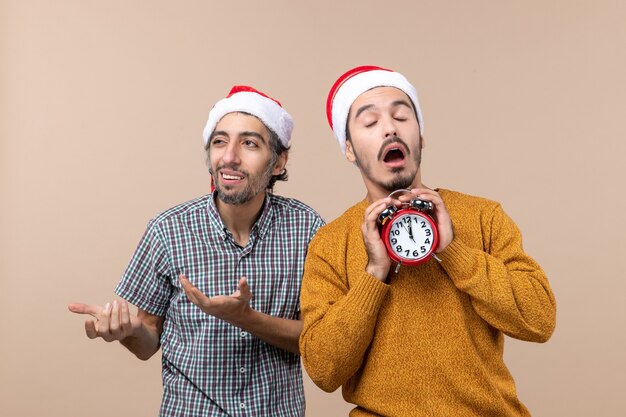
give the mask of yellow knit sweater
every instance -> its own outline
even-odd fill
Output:
[[[517,398],[514,382],[503,361],[503,333],[515,338],[537,342],[547,341],[554,329],[556,312],[555,301],[545,274],[536,262],[524,253],[519,229],[496,202],[447,190],[439,190],[452,219],[455,236],[451,244],[439,255],[441,263],[433,259],[424,264],[412,267],[402,266],[396,275],[392,270],[385,284],[365,272],[367,257],[360,228],[368,201],[364,200],[348,210],[339,218],[319,230],[309,247],[301,291],[301,308],[305,324],[299,343],[303,362],[312,380],[328,393],[342,386],[344,399],[356,405],[349,416],[529,416],[528,411]]]

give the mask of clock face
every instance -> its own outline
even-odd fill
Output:
[[[430,218],[418,212],[410,211],[408,213],[400,214],[394,218],[388,228],[386,228],[386,244],[388,252],[391,258],[404,263],[420,263],[437,248],[434,246],[437,242],[437,232],[433,222]]]

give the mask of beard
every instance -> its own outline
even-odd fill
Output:
[[[370,176],[369,178],[380,186],[387,191],[392,192],[399,189],[410,189],[416,174],[416,172],[411,173],[409,172],[401,174],[396,175],[389,181],[385,182],[379,181],[374,181]]]
[[[383,159],[382,150],[391,143],[399,143],[406,149],[406,158],[413,158],[415,165],[415,170],[407,172],[406,168],[395,168],[391,170],[394,177],[387,181],[383,181],[373,176],[371,172],[371,165],[363,162],[353,145],[354,156],[356,160],[356,164],[362,172],[365,177],[388,192],[392,192],[399,189],[407,189],[411,187],[421,163],[421,139],[416,148],[411,152],[405,142],[398,137],[393,137],[383,142],[378,153],[378,160]]]
[[[268,165],[267,169],[263,172],[258,174],[252,175],[248,172],[240,169],[236,166],[229,166],[223,165],[217,167],[216,172],[218,173],[217,176],[211,168],[209,171],[214,178],[215,193],[218,199],[227,204],[236,205],[241,205],[246,203],[262,192],[268,187],[271,177],[272,165]],[[234,191],[232,186],[222,186],[216,178],[222,168],[233,169],[242,174],[247,180],[245,187],[239,191]]]

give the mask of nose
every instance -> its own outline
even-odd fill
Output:
[[[224,152],[222,156],[222,161],[226,164],[233,164],[237,165],[240,163],[239,152],[238,141],[230,141]]]
[[[384,138],[386,139],[391,137],[398,136],[396,126],[394,121],[392,117],[386,117],[383,122],[384,123],[383,128]]]

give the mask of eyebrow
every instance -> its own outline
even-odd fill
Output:
[[[257,132],[253,131],[246,131],[242,132],[237,136],[241,137],[245,137],[250,136],[255,137],[264,143],[266,142],[262,135]]]
[[[253,131],[242,131],[244,132],[240,132],[237,136],[242,137],[247,137],[251,136],[256,138],[263,142],[263,143],[267,143],[266,142],[262,135],[257,132]],[[211,140],[216,136],[223,136],[230,137],[230,135],[225,131],[215,131],[210,135],[210,140]]]
[[[392,101],[391,107],[404,106],[408,107],[409,109],[413,110],[413,107],[405,100],[397,100],[393,102]],[[368,104],[363,106],[358,109],[355,115],[355,119],[357,119],[361,113],[374,107],[374,105],[372,104]]]
[[[373,104],[369,104],[360,107],[355,114],[355,119],[357,119],[358,118],[360,114],[369,109],[374,107],[374,105]]]
[[[397,100],[392,103],[392,107],[403,106],[405,106],[412,110],[414,110],[412,105],[408,102],[405,100]]]
[[[213,132],[210,137],[209,140],[211,140],[216,136],[227,136],[228,138],[228,134],[224,131],[213,131]]]

